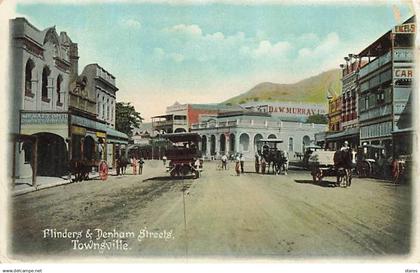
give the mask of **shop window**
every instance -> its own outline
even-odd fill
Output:
[[[23,142],[22,149],[24,152],[24,160],[25,164],[30,164],[32,156],[32,143],[27,141],[25,142]]]

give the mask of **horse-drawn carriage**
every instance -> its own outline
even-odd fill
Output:
[[[365,144],[359,147],[357,153],[357,160],[356,171],[359,177],[367,177],[388,176],[390,165],[386,160],[384,156],[385,147],[380,145]]]
[[[201,153],[199,149],[198,144],[201,140],[200,136],[196,133],[174,133],[170,134],[164,134],[160,137],[167,139],[171,144],[166,151],[165,156],[169,161],[169,165],[167,170],[172,177],[177,176],[186,176],[189,174],[193,174],[195,178],[199,178],[202,168]]]
[[[311,170],[311,174],[313,179],[313,182],[319,184],[322,182],[324,177],[331,176],[336,177],[335,185],[338,186],[346,187],[351,185],[352,176],[351,173],[352,164],[351,151],[347,150],[331,151],[327,151],[317,150],[312,153],[308,160],[308,165]]]
[[[286,152],[277,148],[277,144],[284,142],[279,139],[261,139],[257,141],[258,146],[261,147],[258,151],[259,157],[260,155],[263,161],[264,159],[263,163],[267,165],[267,173],[269,173],[271,168],[273,174],[281,174],[279,173],[287,174],[288,168],[288,156]],[[265,173],[265,167],[262,168],[262,173]]]
[[[108,178],[108,174],[109,170],[108,165],[105,160],[96,160],[92,159],[76,160],[72,159],[71,161],[70,159],[70,172],[73,177],[74,175],[73,181],[78,182],[89,179],[89,173],[91,173],[93,169],[97,169],[99,176],[101,180],[105,180]]]

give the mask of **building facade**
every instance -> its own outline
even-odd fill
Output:
[[[340,103],[332,100],[330,104],[330,114],[329,112],[330,120],[330,133],[327,137],[329,148],[336,149],[342,146],[346,140],[351,148],[357,148],[360,142],[359,138],[358,107],[358,78],[359,64],[354,54],[350,54],[344,58],[347,64],[341,64],[340,66],[342,70],[342,90],[340,98],[341,102],[341,107],[335,107],[334,103]],[[337,117],[339,113],[341,117]]]
[[[234,155],[232,154],[242,153],[247,160],[253,160],[255,155],[260,148],[258,142],[261,139],[280,139],[284,141],[278,145],[278,148],[288,151],[290,159],[294,158],[296,152],[300,153],[303,152],[305,146],[314,142],[314,134],[326,130],[326,125],[301,123],[297,122],[283,121],[277,117],[273,117],[267,113],[244,111],[236,111],[234,112],[225,112],[210,116],[202,116],[199,123],[192,125],[192,132],[196,132],[202,137],[201,148],[204,158],[208,159],[213,158],[218,158],[224,154]]]
[[[360,140],[361,144],[372,144],[384,146],[385,157],[408,153],[411,149],[413,129],[411,122],[411,100],[413,87],[414,69],[414,58],[415,20],[414,16],[401,25],[394,28],[386,33],[358,54],[358,57],[367,63],[359,67],[359,110]]]
[[[175,102],[174,104],[166,108],[166,114],[158,116],[152,117],[152,125],[154,129],[158,132],[163,133],[177,133],[186,132],[190,131],[192,124],[198,123],[201,115],[213,115],[223,111],[235,109],[243,109],[239,107],[237,107],[220,105],[216,104],[182,104]]]
[[[11,117],[9,123],[13,144],[13,151],[12,178],[35,176],[60,176],[67,175],[69,170],[69,160],[74,159],[108,159],[105,152],[108,136],[113,135],[123,143],[127,143],[127,136],[97,119],[96,108],[96,94],[89,87],[92,80],[85,75],[78,75],[78,45],[72,42],[65,32],[57,33],[55,27],[39,30],[24,18],[17,18],[10,21],[11,45],[11,66],[12,76],[10,88],[11,96]]]

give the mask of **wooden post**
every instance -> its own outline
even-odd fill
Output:
[[[35,139],[32,143],[32,186],[35,187],[36,187],[37,168],[38,162],[37,164],[38,158],[37,154],[38,146],[38,137],[35,137]]]
[[[16,174],[16,144],[20,142],[17,142],[16,138],[14,138],[13,141],[13,147],[12,151],[13,155],[12,154],[13,159],[12,164],[12,188],[16,187],[15,186]]]

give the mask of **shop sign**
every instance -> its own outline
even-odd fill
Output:
[[[411,68],[394,68],[394,79],[409,79],[413,78],[413,69]]]
[[[76,126],[72,126],[71,129],[71,133],[77,135],[85,135],[86,133],[86,129],[82,127]]]
[[[51,113],[31,112],[22,112],[21,115],[21,124],[67,124],[68,122],[68,114],[66,113]]]
[[[96,132],[96,136],[99,138],[106,138],[106,133],[102,132]]]
[[[400,34],[414,34],[416,31],[416,24],[414,23],[409,23],[400,25],[394,27],[393,32],[393,33]]]

